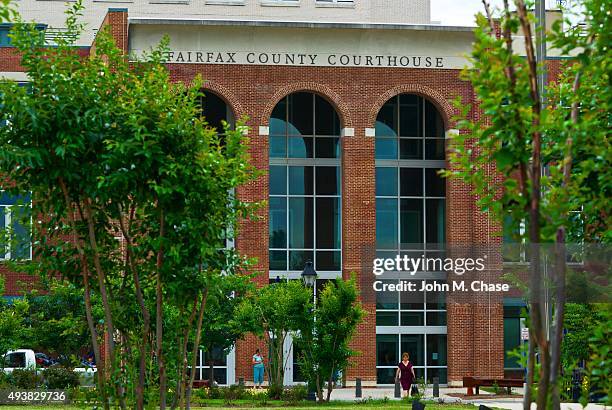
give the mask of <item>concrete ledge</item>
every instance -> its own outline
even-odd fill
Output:
[[[152,17],[134,17],[129,19],[129,23],[134,24],[167,25],[195,25],[218,26],[238,26],[261,27],[313,28],[352,29],[377,29],[400,30],[430,31],[449,32],[473,32],[474,27],[464,26],[449,26],[418,24],[369,23],[353,22],[323,22],[301,21],[281,21],[259,20],[239,20],[217,19],[162,18]]]

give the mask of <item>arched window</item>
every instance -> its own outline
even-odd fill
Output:
[[[235,125],[235,116],[230,106],[220,97],[216,94],[208,90],[204,90],[204,96],[201,98],[200,103],[203,114],[209,126],[216,129],[218,133],[223,133],[223,121],[227,122],[232,129]]]
[[[340,122],[338,114],[330,103],[320,96],[309,92],[297,92],[284,97],[275,107],[270,119],[269,154],[270,158],[269,177],[269,261],[270,277],[275,279],[278,274],[287,277],[299,276],[307,261],[312,261],[321,279],[338,276],[341,270],[341,179],[340,156]]]
[[[378,257],[394,258],[398,255],[414,258],[442,256],[446,233],[445,228],[446,187],[445,180],[436,173],[445,166],[445,131],[443,119],[434,105],[423,97],[410,94],[402,94],[393,97],[386,102],[377,116],[375,152],[376,164],[376,245]],[[431,383],[433,377],[439,377],[440,383],[446,383],[447,378],[446,345],[446,313],[445,298],[438,292],[420,291],[424,277],[414,278],[416,292],[377,292],[377,378],[379,384],[393,384],[396,366],[403,352],[410,353],[417,377],[424,377]],[[424,278],[443,282],[445,278],[444,272],[433,272]],[[392,273],[386,282],[393,283],[411,278]]]

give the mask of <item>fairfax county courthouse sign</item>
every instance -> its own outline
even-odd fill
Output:
[[[166,62],[173,63],[229,64],[252,65],[318,66],[370,67],[438,68],[439,69],[448,68],[450,59],[454,64],[450,64],[454,68],[461,63],[465,64],[465,60],[457,57],[392,55],[352,54],[342,54],[330,53],[326,54],[314,53],[287,53],[265,52],[230,52],[183,50],[175,50],[166,53]]]

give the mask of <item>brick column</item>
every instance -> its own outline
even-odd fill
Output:
[[[264,206],[258,212],[258,221],[245,221],[240,224],[238,235],[235,244],[237,250],[242,255],[258,259],[251,271],[261,273],[255,279],[257,286],[264,286],[268,284],[268,207]],[[267,201],[269,189],[268,164],[268,137],[265,131],[267,127],[251,126],[249,146],[249,152],[251,156],[251,164],[258,169],[265,172],[260,177],[237,190],[238,196],[242,201],[253,202]],[[236,343],[236,357],[235,361],[236,381],[241,377],[246,381],[253,381],[253,375],[251,359],[256,349],[259,348],[265,360],[269,360],[265,343],[254,335],[250,334]]]
[[[374,138],[365,136],[365,123],[354,129],[354,136],[345,136],[342,140],[342,160],[343,178],[342,217],[343,275],[346,279],[354,272],[357,276],[358,284],[369,281],[360,281],[361,275],[372,275],[368,262],[372,257],[371,252],[375,247],[376,212],[375,205],[375,171]],[[354,385],[356,378],[361,378],[364,385],[376,385],[376,316],[375,301],[370,297],[363,298],[364,295],[372,294],[368,290],[362,289],[362,304],[367,313],[364,321],[359,325],[351,344],[352,348],[362,353],[353,359],[353,366],[348,368],[346,377],[348,385]],[[357,115],[353,118],[366,118],[366,115]]]

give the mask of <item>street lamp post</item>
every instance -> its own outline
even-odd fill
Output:
[[[313,296],[314,302],[313,307],[316,302],[316,282],[317,274],[313,267],[313,263],[311,261],[307,261],[305,265],[304,269],[301,275],[304,285],[309,288],[313,288]],[[309,381],[308,386],[308,393],[307,400],[312,401],[316,401],[316,393],[313,385]]]

